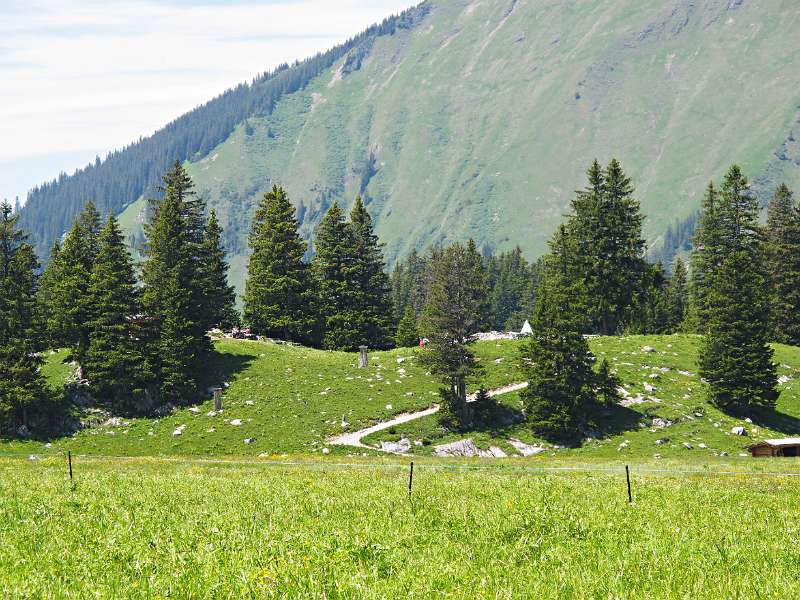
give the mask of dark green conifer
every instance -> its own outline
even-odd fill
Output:
[[[410,303],[406,306],[405,313],[398,326],[395,338],[395,343],[397,347],[414,347],[418,345],[420,340],[419,335],[417,317],[414,311],[413,307]]]
[[[152,324],[150,350],[149,355],[158,381],[162,400],[180,404],[190,401],[197,393],[196,376],[210,347],[205,326],[205,309],[201,284],[203,279],[198,256],[203,234],[198,234],[197,212],[192,203],[191,181],[179,162],[164,176],[163,200],[151,202],[152,222],[145,227],[147,237],[146,260],[142,269],[143,289],[143,307]]]
[[[729,169],[720,192],[715,211],[719,229],[720,251],[721,260],[710,273],[711,284],[705,299],[708,313],[707,333],[700,361],[700,372],[709,383],[710,400],[716,405],[731,412],[740,413],[754,405],[773,406],[778,395],[776,369],[772,361],[772,350],[767,344],[770,337],[769,300],[763,231],[758,222],[758,202],[750,191],[747,181],[738,166],[734,165]]]
[[[423,363],[444,385],[441,393],[446,415],[462,428],[471,427],[473,415],[467,400],[467,382],[482,370],[470,348],[484,321],[488,294],[485,271],[479,253],[476,259],[474,243],[464,245],[456,243],[443,249],[433,249],[427,261],[427,302],[420,324],[420,333],[429,340],[426,350],[420,356]]]
[[[667,293],[669,316],[669,332],[673,333],[681,329],[685,318],[689,301],[688,278],[688,274],[685,264],[681,258],[677,257],[673,266],[673,272],[668,284]]]
[[[204,293],[205,315],[205,326],[207,330],[215,327],[231,327],[239,322],[235,307],[235,292],[233,286],[229,285],[227,276],[229,267],[222,241],[222,230],[214,210],[212,208],[205,228],[201,250],[202,261],[200,265],[201,275],[203,282],[202,289]]]
[[[284,189],[274,185],[272,190],[264,195],[256,211],[249,240],[252,251],[249,262],[244,298],[244,320],[257,334],[296,342],[310,342],[314,328],[314,306],[309,266],[302,260],[307,251],[307,243],[299,236],[295,210]]]
[[[313,270],[317,286],[318,303],[323,332],[323,344],[326,349],[354,351],[364,342],[358,325],[360,316],[354,295],[356,259],[356,244],[352,227],[346,222],[338,203],[334,202],[321,222],[316,232],[315,245],[316,254],[312,262]]]
[[[386,348],[390,342],[392,325],[392,308],[389,279],[385,271],[385,264],[381,246],[373,230],[373,222],[360,197],[357,197],[350,215],[350,222],[354,243],[354,256],[352,293],[357,318],[353,325],[355,329],[354,335],[361,339],[361,343],[371,348]]]
[[[155,397],[153,386],[153,378],[145,352],[144,341],[139,336],[137,321],[140,316],[139,294],[132,260],[125,246],[121,232],[115,219],[110,216],[106,226],[99,235],[99,247],[91,277],[89,290],[94,302],[93,318],[90,323],[89,345],[86,357],[84,374],[90,381],[96,399],[100,404],[108,407],[118,414],[143,414],[150,410]]]
[[[48,301],[48,315],[49,337],[61,347],[69,347],[72,351],[73,359],[82,364],[88,348],[93,300],[89,291],[90,278],[98,248],[98,236],[100,229],[100,217],[93,204],[89,201],[66,236],[46,279]]]
[[[781,184],[776,190],[769,207],[767,222],[767,251],[768,271],[771,287],[770,309],[771,313],[772,339],[779,342],[800,346],[800,212],[793,199],[793,194],[786,185]]]
[[[0,204],[0,431],[25,435],[32,433],[44,433],[59,417],[57,404],[47,387],[40,369],[44,362],[41,356],[41,330],[37,325],[36,290],[37,286],[36,275],[39,265],[32,247],[27,242],[27,236],[17,227],[18,215],[12,215],[12,207],[6,202]]]
[[[521,393],[529,422],[536,433],[552,440],[573,443],[592,422],[592,415],[598,404],[595,389],[597,379],[592,367],[594,359],[582,332],[587,317],[578,299],[577,284],[569,273],[570,254],[576,250],[575,240],[568,235],[566,228],[562,225],[551,243],[552,253],[546,260],[544,278],[539,290],[532,326],[534,332],[524,347],[522,354],[528,372],[529,386]]]
[[[685,329],[699,333],[705,332],[709,316],[708,297],[714,274],[718,268],[724,255],[720,218],[718,212],[718,193],[712,181],[707,186],[702,203],[698,225],[693,240],[693,249],[690,257],[691,273],[691,281],[689,291],[690,302],[685,321]]]

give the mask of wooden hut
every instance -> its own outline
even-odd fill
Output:
[[[794,438],[770,439],[750,445],[748,449],[751,453],[753,457],[800,457],[800,438]]]

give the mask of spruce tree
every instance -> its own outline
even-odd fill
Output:
[[[768,271],[771,288],[770,308],[771,314],[772,340],[800,346],[800,212],[793,199],[793,194],[786,185],[781,184],[776,190],[769,207],[767,221],[767,249]]]
[[[778,395],[776,389],[777,379],[775,366],[772,362],[772,350],[767,344],[770,337],[769,300],[763,231],[758,222],[758,202],[750,191],[747,181],[738,166],[734,165],[729,170],[722,185],[715,211],[719,229],[719,242],[721,260],[710,273],[710,286],[705,300],[708,312],[707,333],[700,361],[700,373],[709,382],[710,398],[715,405],[731,412],[740,413],[753,405],[773,406]]]
[[[89,289],[94,302],[94,313],[90,325],[89,344],[85,364],[85,376],[89,379],[96,399],[100,404],[108,407],[118,414],[143,414],[153,408],[152,403],[156,396],[153,389],[153,378],[136,322],[140,311],[139,296],[132,259],[128,253],[120,230],[115,219],[111,216],[99,236],[99,247],[91,277]]]
[[[688,275],[685,264],[681,258],[677,257],[673,266],[673,272],[668,285],[667,294],[669,317],[669,332],[673,333],[681,329],[683,323],[685,318],[689,301],[688,279]]]
[[[582,331],[585,326],[586,315],[576,290],[578,285],[569,273],[570,254],[578,248],[563,225],[551,241],[552,254],[546,259],[544,279],[540,287],[532,325],[534,332],[521,352],[528,372],[529,385],[521,394],[529,422],[536,433],[551,440],[573,443],[592,422],[592,415],[598,404],[595,389],[597,378],[592,368],[594,360]]]
[[[143,293],[143,307],[151,322],[149,355],[156,377],[160,384],[161,400],[179,404],[189,402],[197,393],[196,376],[211,345],[206,333],[206,310],[202,291],[203,273],[200,266],[200,245],[202,241],[190,179],[180,164],[176,164],[164,177],[163,200],[151,202],[152,221],[144,228],[147,236],[146,259],[142,267]]]
[[[55,286],[59,278],[60,262],[59,263],[60,246],[59,241],[55,241],[52,247],[49,260],[38,281],[37,302],[40,315],[40,320],[44,328],[47,347],[56,348],[60,345],[60,335],[54,335],[57,325],[53,319],[56,294]]]
[[[453,419],[455,423],[465,428],[471,427],[473,415],[467,400],[467,382],[482,370],[470,348],[484,321],[488,295],[485,273],[480,255],[476,253],[474,242],[470,241],[467,246],[457,243],[443,249],[433,249],[427,261],[428,269],[426,277],[428,284],[427,302],[420,325],[420,333],[430,341],[420,359],[445,386],[440,393],[446,409],[443,413]]]
[[[82,364],[88,348],[93,299],[89,291],[90,277],[98,249],[98,236],[100,229],[100,217],[93,204],[89,201],[66,236],[47,277],[49,314],[48,319],[49,335],[59,346],[71,348],[73,359]]]
[[[313,294],[311,289],[310,270],[303,258],[307,251],[307,243],[299,236],[295,210],[284,189],[274,185],[272,190],[264,195],[256,211],[249,240],[251,251],[244,297],[244,320],[256,334],[297,342],[310,342],[314,331]]]
[[[44,361],[38,352],[42,350],[41,331],[37,326],[36,275],[39,265],[31,245],[27,243],[27,236],[17,227],[18,215],[12,215],[12,207],[5,202],[0,205],[0,431],[27,435],[32,432],[43,433],[59,418],[58,405],[52,396],[40,371]]]
[[[362,201],[361,197],[357,197],[350,215],[350,225],[354,242],[353,284],[352,290],[357,318],[353,325],[355,329],[354,335],[360,338],[363,344],[371,348],[386,348],[390,344],[392,325],[392,312],[391,291],[389,278],[385,271],[385,264],[381,246],[373,230],[373,221]]]
[[[693,249],[690,257],[691,273],[690,292],[689,296],[690,301],[685,322],[685,329],[700,333],[706,331],[709,316],[708,297],[715,273],[721,263],[724,253],[721,224],[718,212],[718,192],[713,183],[709,182],[703,199],[697,228],[693,240]]]
[[[405,313],[398,326],[395,337],[395,345],[398,347],[413,347],[418,345],[420,339],[419,337],[417,317],[414,311],[413,307],[410,303],[406,306]]]
[[[205,328],[210,329],[214,327],[230,327],[239,322],[235,307],[235,292],[233,287],[228,284],[228,264],[222,242],[222,230],[214,210],[211,209],[205,228],[200,254],[202,258],[200,265],[201,276],[203,283],[202,288],[204,296],[203,301],[206,308],[204,312]]]
[[[364,341],[358,323],[360,316],[359,308],[354,292],[356,283],[355,276],[357,260],[356,253],[356,243],[352,227],[346,222],[338,203],[334,202],[321,222],[316,233],[315,244],[316,254],[312,263],[317,288],[319,312],[323,331],[323,344],[326,349],[352,351],[356,350]]]
[[[642,218],[638,201],[633,198],[633,187],[617,159],[613,159],[604,170],[597,161],[593,162],[587,174],[589,186],[577,194],[572,204],[574,213],[570,219],[567,232],[576,240],[578,252],[571,258],[581,285],[576,290],[586,296],[592,319],[592,328],[605,335],[613,335],[628,315],[645,269],[644,253],[645,243],[642,237]]]

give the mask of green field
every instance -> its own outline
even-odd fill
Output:
[[[795,543],[800,533],[797,478],[753,472],[731,475],[646,472],[651,465],[633,465],[633,504],[628,504],[622,469],[597,463],[595,471],[524,471],[525,462],[511,461],[481,469],[474,461],[439,463],[423,460],[416,465],[412,498],[407,497],[408,465],[374,460],[353,465],[286,464],[182,459],[75,460],[75,483],[70,483],[64,458],[38,460],[0,459],[0,593],[6,598],[249,598],[792,598],[800,593],[800,552]],[[794,459],[780,465],[798,469]]]
[[[355,431],[408,412],[426,409],[438,403],[439,384],[418,364],[419,348],[370,353],[369,369],[357,369],[357,355],[266,342],[217,340],[216,354],[203,374],[203,387],[226,384],[222,413],[214,415],[211,397],[196,406],[180,408],[163,418],[124,419],[81,430],[73,436],[42,442],[0,440],[0,454],[58,454],[69,450],[81,454],[121,456],[164,455],[248,456],[286,454],[320,456],[324,447],[333,455],[377,454],[369,449],[327,445],[330,436]],[[558,448],[535,437],[525,422],[518,392],[495,397],[494,419],[466,432],[444,430],[435,414],[381,431],[363,439],[369,446],[405,438],[417,443],[410,452],[417,456],[431,455],[436,445],[470,438],[483,450],[494,444],[512,457],[516,452],[509,439],[545,446],[549,451],[529,460],[546,462],[553,457],[614,460],[672,458],[693,463],[714,462],[728,454],[728,460],[749,461],[744,447],[758,439],[800,434],[800,348],[775,345],[781,392],[776,411],[753,411],[750,422],[724,414],[706,402],[706,387],[697,373],[698,335],[591,338],[590,345],[598,359],[606,358],[613,365],[632,404],[616,407],[600,415],[596,428],[575,448]],[[491,389],[525,381],[519,358],[520,341],[486,341],[474,346],[485,373],[470,387]],[[74,367],[62,363],[67,353],[48,354],[45,371],[54,387],[61,385]],[[744,426],[748,436],[731,435],[732,427]]]

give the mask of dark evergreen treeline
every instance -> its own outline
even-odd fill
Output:
[[[249,117],[270,114],[281,97],[301,89],[345,55],[379,36],[392,35],[397,29],[408,28],[425,15],[428,7],[416,7],[384,20],[344,43],[325,52],[290,66],[286,64],[227,91],[177,119],[147,138],[143,138],[77,171],[72,175],[62,174],[56,179],[31,190],[23,210],[20,225],[34,237],[38,254],[44,256],[54,241],[60,238],[80,212],[86,201],[91,199],[103,214],[118,214],[126,205],[142,196],[149,197],[156,193],[162,175],[177,157],[181,160],[194,160],[202,157],[228,137],[235,127]]]
[[[679,255],[669,269],[647,262],[640,209],[632,184],[616,159],[604,167],[595,161],[587,171],[587,186],[574,194],[569,215],[550,241],[550,254],[530,264],[518,250],[483,256],[472,240],[429,249],[423,256],[414,252],[389,275],[367,206],[358,197],[348,215],[334,202],[316,231],[312,261],[304,260],[309,246],[299,235],[295,210],[284,190],[276,186],[262,198],[253,220],[249,242],[252,249],[244,298],[244,321],[256,334],[336,350],[416,345],[424,337],[428,348],[420,357],[442,384],[443,416],[454,426],[471,427],[482,404],[467,402],[467,385],[481,369],[470,348],[479,331],[517,329],[529,318],[534,332],[521,352],[530,385],[522,394],[530,424],[542,437],[573,442],[596,426],[600,413],[618,400],[616,373],[607,361],[597,364],[587,345],[585,334],[697,332],[705,336],[699,367],[709,386],[710,401],[732,413],[775,405],[777,381],[769,341],[800,344],[800,208],[788,187],[777,188],[764,226],[758,222],[759,207],[740,168],[732,166],[720,185],[708,184],[697,223],[688,270]],[[67,346],[97,404],[120,414],[144,414],[165,403],[184,404],[199,398],[199,376],[212,351],[208,330],[238,324],[219,222],[194,193],[191,180],[178,160],[162,179],[159,199],[151,201],[142,269],[138,275],[113,215],[104,220],[94,203],[86,204],[62,242],[53,245],[48,266],[39,277],[37,257],[7,202],[0,213],[0,429],[25,434],[45,431],[64,416],[66,405],[48,390],[40,372],[42,349]]]

